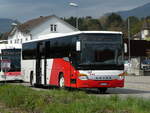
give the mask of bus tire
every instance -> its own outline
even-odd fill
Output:
[[[102,88],[98,88],[99,93],[101,94],[105,94],[107,90],[108,89],[104,87]]]
[[[33,71],[31,71],[30,74],[30,85],[33,86],[34,86],[33,79]]]
[[[65,85],[64,84],[65,80],[64,82],[64,78],[63,74],[60,74],[59,79],[59,88],[64,89]]]

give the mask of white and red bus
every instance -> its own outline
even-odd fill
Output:
[[[21,81],[22,80],[21,73],[21,45],[15,44],[11,45],[13,44],[9,45],[11,44],[0,44],[0,81],[12,81],[17,80]]]
[[[83,32],[78,32],[55,36],[45,36],[41,39],[36,40],[27,42],[22,45],[22,73],[24,77],[24,81],[30,82],[32,86],[33,85],[49,85],[62,87],[85,88],[97,88],[101,91],[105,92],[108,89],[106,88],[124,87],[124,75],[125,75],[123,62],[124,58],[124,52],[123,41],[121,32],[103,31],[81,31]]]

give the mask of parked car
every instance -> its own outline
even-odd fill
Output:
[[[146,59],[148,60],[143,60],[141,64],[141,69],[143,69],[145,71],[150,71],[150,59]]]

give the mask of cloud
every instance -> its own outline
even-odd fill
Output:
[[[101,16],[105,13],[109,12],[116,11],[131,9],[149,2],[149,0],[1,0],[0,3],[0,11],[1,17],[7,18],[11,18],[16,19],[23,21],[28,20],[32,18],[43,15],[48,15],[55,14],[62,17],[67,16],[67,17],[70,16],[92,16],[97,17]],[[79,6],[78,8],[74,8],[69,6],[69,2],[74,2],[78,4]]]

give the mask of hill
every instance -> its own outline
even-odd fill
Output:
[[[148,3],[144,5],[133,9],[132,10],[124,11],[117,12],[117,14],[121,15],[123,18],[127,18],[129,16],[135,16],[140,18],[143,17],[150,16],[150,10],[149,12],[150,8],[150,3]]]
[[[1,18],[0,19],[0,33],[2,33],[10,31],[11,27],[11,25],[14,21],[15,23],[15,21],[11,19]]]

